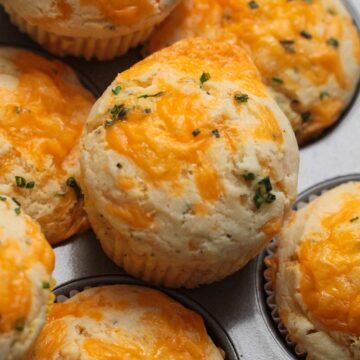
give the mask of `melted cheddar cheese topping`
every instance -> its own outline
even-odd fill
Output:
[[[300,291],[306,306],[314,318],[331,330],[343,332],[358,336],[360,335],[360,216],[360,197],[353,193],[347,193],[343,195],[341,209],[335,213],[328,213],[323,216],[321,222],[323,230],[309,235],[303,240],[298,250],[298,254],[302,276]]]
[[[157,186],[165,185],[176,196],[181,195],[189,180],[193,179],[203,202],[215,202],[224,192],[224,187],[218,170],[210,153],[220,142],[229,154],[235,154],[249,138],[259,142],[268,141],[281,148],[283,141],[283,133],[275,114],[264,102],[267,97],[266,89],[261,83],[258,72],[245,52],[238,48],[211,41],[195,39],[171,47],[153,55],[117,77],[114,86],[121,86],[122,90],[118,96],[110,95],[110,107],[107,116],[111,113],[112,106],[121,106],[127,109],[124,117],[106,129],[106,139],[109,147],[132,161],[142,172],[147,180]],[[247,102],[237,102],[234,98],[239,90],[251,96]],[[121,178],[116,183],[121,190],[127,191],[133,185]],[[139,90],[138,86],[145,86],[151,83],[156,90]],[[158,71],[147,83],[144,79],[147,73],[152,73]],[[203,74],[209,74],[210,78],[202,83],[201,78]],[[235,84],[236,89],[226,89],[229,83]],[[167,69],[162,72],[158,70],[159,66],[163,66]],[[166,79],[168,71],[172,73],[171,79]],[[123,95],[127,91],[129,96]]]
[[[63,162],[77,143],[79,138],[87,115],[93,103],[93,97],[79,84],[73,84],[67,79],[69,75],[66,66],[56,61],[50,61],[31,53],[25,52],[17,52],[13,62],[20,72],[16,88],[0,87],[1,102],[0,107],[0,134],[13,146],[14,150],[10,156],[8,151],[5,158],[0,155],[1,172],[6,171],[7,165],[11,165],[13,158],[22,156],[31,158],[39,169],[43,168],[45,159],[50,160],[61,173]]]
[[[201,317],[164,295],[154,290],[124,285],[92,289],[88,295],[84,292],[62,304],[55,304],[49,314],[47,322],[34,348],[34,359],[51,359],[54,354],[58,353],[69,343],[69,330],[75,318],[91,318],[92,322],[81,322],[82,329],[79,334],[87,334],[76,339],[76,357],[81,355],[98,360],[113,360],[125,358],[131,360],[148,360],[189,359],[206,360],[210,345],[210,341]],[[99,328],[104,330],[99,332]]]
[[[21,215],[16,215],[14,208],[9,205],[10,200],[0,201],[8,207],[5,211],[10,213],[9,217],[16,217],[16,220],[25,222],[25,238],[22,240],[6,235],[6,229],[0,225],[0,329],[0,333],[5,333],[13,330],[22,325],[26,319],[31,309],[33,293],[33,286],[41,287],[42,283],[34,284],[30,277],[29,271],[35,267],[41,265],[49,276],[54,269],[54,254],[50,246],[40,231],[40,227],[27,217],[26,218]]]
[[[350,18],[337,13],[322,0],[304,1],[272,0],[258,0],[254,1],[242,0],[185,0],[167,20],[163,23],[150,40],[149,50],[153,52],[183,37],[196,36],[218,37],[224,41],[243,45],[251,54],[262,75],[265,82],[290,99],[292,110],[297,112],[303,121],[302,128],[308,128],[302,136],[328,126],[336,120],[345,104],[342,96],[325,91],[320,90],[315,100],[311,100],[311,104],[299,103],[298,95],[302,88],[301,82],[306,80],[318,88],[326,86],[331,78],[335,79],[341,91],[348,91],[352,80],[345,74],[341,51],[342,41],[348,42],[350,37],[352,49],[352,57],[360,65],[360,43],[358,33]]]

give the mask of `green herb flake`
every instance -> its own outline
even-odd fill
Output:
[[[311,116],[312,116],[311,112],[307,111],[308,112],[303,112],[301,115],[302,122],[304,122],[305,123],[310,121],[311,120]]]
[[[276,195],[272,193],[271,194],[272,189],[272,185],[269,177],[267,176],[258,182],[255,194],[253,198],[253,200],[257,209],[258,209],[262,206],[261,205],[265,203],[269,204],[275,201],[276,199]]]
[[[15,179],[17,187],[18,187],[22,188],[26,186],[26,182],[25,178],[24,178],[20,176],[15,176]]]
[[[303,29],[300,33],[301,36],[306,39],[312,39],[312,37],[311,33],[307,32],[309,31],[304,30]]]
[[[25,321],[22,319],[20,319],[16,321],[15,326],[16,327],[14,327],[17,332],[22,332],[24,329],[25,325]]]
[[[320,100],[324,100],[325,98],[330,96],[330,94],[326,91],[322,91],[319,96]]]
[[[351,223],[356,222],[358,219],[359,221],[359,216],[358,216],[356,217],[355,217],[351,219],[350,220]]]
[[[21,207],[21,203],[14,197],[12,197],[13,202],[20,207]]]
[[[246,94],[236,94],[238,95],[234,95],[234,100],[240,103],[245,103],[249,100],[249,96]]]
[[[200,82],[202,87],[203,85],[203,84],[209,80],[210,80],[211,77],[209,73],[205,72],[203,72],[200,78]]]
[[[295,49],[294,46],[295,42],[296,41],[287,39],[285,40],[281,40],[279,41],[283,48],[289,53],[295,53]]]
[[[201,133],[200,129],[196,128],[198,129],[196,129],[192,131],[192,135],[195,137],[199,135]]]
[[[334,37],[332,37],[328,39],[327,42],[328,45],[334,47],[334,48],[338,48],[339,46],[339,41]]]
[[[74,190],[77,197],[79,199],[83,198],[83,195],[81,189],[78,184],[75,178],[73,177],[69,177],[66,181],[66,185]]]
[[[113,91],[111,92],[115,95],[118,95],[122,89],[121,86],[117,85],[119,86],[117,86],[111,90]]]
[[[259,6],[256,1],[252,0],[253,1],[248,2],[248,6],[252,9],[256,9],[260,7]]]
[[[26,186],[27,189],[31,189],[35,187],[35,181],[31,181],[27,183]]]
[[[138,99],[143,98],[155,97],[159,97],[165,94],[163,93],[165,92],[157,92],[159,93],[151,94],[147,94],[141,95],[137,97]]]
[[[282,79],[278,77],[272,77],[272,82],[279,85],[285,84],[284,83],[283,79]]]
[[[21,213],[21,208],[20,207],[16,207],[14,210],[15,214],[18,215]]]
[[[0,201],[4,201],[3,202],[7,201],[7,198],[3,196],[0,196]]]
[[[218,130],[219,129],[215,129],[211,131],[212,135],[216,137],[216,138],[220,138],[220,134]]]
[[[107,128],[111,127],[114,123],[115,122],[111,119],[109,119],[105,121],[104,126],[106,128]]]
[[[50,289],[50,283],[46,281],[42,281],[42,288],[45,289]]]
[[[112,116],[113,120],[123,120],[126,116],[129,110],[123,105],[125,104],[122,104],[118,105],[114,105],[114,106],[110,111],[110,112]]]
[[[243,176],[243,178],[247,181],[253,181],[255,178],[255,174],[251,172],[247,172],[249,173],[245,173]]]

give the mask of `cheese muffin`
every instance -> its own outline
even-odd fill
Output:
[[[186,359],[223,360],[222,356],[207,334],[202,318],[197,314],[158,291],[148,288],[131,285],[113,285],[89,289],[79,293],[65,302],[54,304],[43,329],[30,356],[30,360],[75,359],[89,360],[110,359],[138,359],[181,360]]]
[[[31,1],[15,0],[0,0],[11,19],[22,31],[27,33],[36,41],[52,53],[63,56],[68,55],[81,56],[87,59],[96,58],[100,60],[106,60],[125,53],[130,47],[134,47],[145,41],[152,31],[155,25],[162,21],[181,0],[51,0],[35,0]]]
[[[81,192],[77,182],[79,174],[79,138],[86,118],[94,100],[88,91],[83,88],[73,71],[67,66],[57,61],[51,61],[27,51],[11,48],[0,48],[0,193],[14,197],[31,217],[38,221],[48,240],[53,244],[67,238],[88,227],[87,217],[83,209],[83,201]]]
[[[148,51],[153,52],[180,39],[191,36],[204,36],[221,39],[234,44],[241,44],[247,48],[260,71],[264,82],[269,88],[280,106],[290,120],[300,144],[314,138],[338,120],[342,112],[353,97],[360,75],[360,45],[358,33],[348,12],[339,0],[288,1],[284,0],[185,0],[153,34],[148,45]]]
[[[278,243],[275,258],[272,263],[275,274],[275,296],[281,319],[288,331],[291,339],[298,344],[301,350],[307,353],[307,359],[318,360],[355,360],[360,359],[360,207],[360,183],[346,183],[326,193],[296,213],[283,229]]]
[[[184,286],[191,287],[218,280],[238,270],[257,254],[278,231],[296,195],[298,163],[298,148],[291,126],[262,83],[258,72],[248,55],[239,47],[202,38],[196,38],[182,41],[151,56],[119,75],[92,109],[82,138],[81,149],[82,184],[85,196],[85,205],[92,225],[105,251],[116,263],[135,276],[173,287]]]
[[[22,209],[14,199],[0,195],[0,360],[22,360],[35,340],[45,321],[48,304],[52,298],[51,289],[52,280],[51,276],[54,266],[54,253],[41,232],[39,227],[29,216],[25,215]]]

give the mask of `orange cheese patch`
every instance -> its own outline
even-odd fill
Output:
[[[0,106],[1,119],[0,124],[0,132],[16,149],[12,156],[20,156],[31,157],[40,169],[44,166],[44,158],[50,158],[56,167],[60,170],[64,160],[76,144],[81,133],[85,120],[93,102],[93,97],[79,85],[73,85],[65,80],[66,70],[64,65],[55,61],[50,61],[33,54],[23,52],[16,54],[15,64],[21,72],[17,87],[12,90],[0,87],[0,96],[2,100]],[[1,164],[8,163],[7,159],[0,157]]]
[[[343,203],[341,209],[335,213],[326,214],[322,219],[323,231],[310,235],[302,241],[298,253],[302,277],[300,290],[305,304],[315,318],[331,330],[344,332],[358,336],[360,335],[360,228],[360,198],[352,194],[346,194],[343,198]]]
[[[7,332],[12,330],[21,325],[31,309],[32,299],[32,284],[26,272],[38,263],[43,265],[50,275],[54,267],[54,254],[50,246],[41,233],[39,227],[27,219],[27,234],[29,241],[23,245],[12,239],[5,239],[1,233],[0,251],[0,333]]]
[[[107,129],[106,138],[109,147],[130,159],[140,168],[147,179],[158,186],[166,183],[172,190],[175,196],[181,194],[189,179],[194,177],[201,199],[207,201],[216,201],[224,192],[221,176],[215,166],[214,161],[210,155],[212,148],[219,142],[224,145],[228,153],[233,153],[239,150],[241,144],[249,139],[270,141],[278,145],[283,144],[283,133],[273,112],[266,106],[254,101],[251,96],[266,97],[266,91],[260,80],[258,73],[248,56],[240,49],[212,41],[195,39],[166,49],[141,62],[119,76],[116,81],[126,90],[126,83],[136,83],[140,73],[148,71],[156,64],[163,64],[180,73],[177,88],[159,76],[152,80],[157,90],[149,94],[145,93],[133,94],[125,99],[117,98],[117,104],[128,108],[127,116]],[[221,93],[220,85],[212,87],[211,81],[221,83],[228,80],[236,81],[242,92],[249,92],[250,100],[244,103],[238,102],[234,99],[237,92]],[[216,116],[211,117],[211,112],[222,107],[224,99],[229,101],[234,112],[238,112],[238,118],[231,117],[227,112],[221,112]],[[200,78],[203,73],[210,73],[210,79],[202,84]],[[252,116],[251,121],[245,121],[250,117],[244,113],[249,112]]]
[[[97,7],[102,14],[104,16],[118,25],[132,25],[139,21],[141,21],[146,18],[156,14],[156,7],[148,0],[85,0],[81,0],[82,5],[92,5]]]

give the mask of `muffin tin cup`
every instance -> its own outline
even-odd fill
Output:
[[[276,250],[276,239],[274,239],[267,247],[264,252],[262,257],[264,265],[264,269],[259,276],[263,276],[264,283],[263,287],[264,297],[268,311],[273,323],[273,330],[277,331],[284,341],[286,345],[296,358],[301,359],[305,359],[307,355],[306,350],[301,348],[301,346],[292,340],[288,332],[279,315],[279,310],[276,301],[273,280],[271,273],[272,269],[268,265],[275,254]],[[352,174],[350,175],[342,176],[322,182],[312,187],[300,194],[294,206],[295,211],[302,209],[328,191],[340,185],[353,181],[360,181],[360,174]]]
[[[105,276],[100,276],[84,278],[71,281],[55,288],[54,293],[56,297],[56,302],[63,302],[80,292],[86,289],[99,286],[121,284],[142,286],[161,291],[184,306],[200,315],[204,321],[209,335],[217,347],[221,348],[225,355],[225,360],[240,360],[233,343],[217,320],[198,303],[186,296],[178,292],[172,290],[151,286],[141,281],[126,275],[103,275]]]

